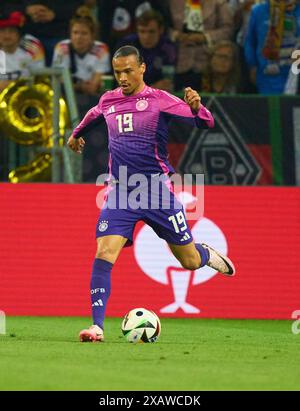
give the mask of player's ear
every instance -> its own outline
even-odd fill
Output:
[[[144,74],[146,70],[146,64],[144,63],[143,62],[140,66],[141,70],[141,74]]]

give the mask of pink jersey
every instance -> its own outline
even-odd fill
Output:
[[[135,95],[127,96],[123,94],[121,88],[106,92],[100,99],[98,105],[89,110],[85,117],[73,132],[73,137],[78,138],[100,122],[105,120],[107,124],[109,137],[109,171],[116,180],[119,175],[119,166],[127,166],[127,176],[137,173],[148,175],[160,173],[168,174],[176,172],[168,161],[167,143],[168,139],[168,124],[171,119],[181,119],[199,128],[214,127],[214,120],[210,112],[202,104],[198,114],[193,114],[189,106],[182,100],[164,91],[145,86],[141,92]]]

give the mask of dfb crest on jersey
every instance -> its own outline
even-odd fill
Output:
[[[148,104],[148,99],[146,98],[140,98],[139,100],[138,98],[136,105],[136,109],[139,111],[145,111],[143,110],[147,109],[149,102]]]
[[[108,226],[108,221],[101,221],[98,228],[100,232],[103,232],[107,230]]]

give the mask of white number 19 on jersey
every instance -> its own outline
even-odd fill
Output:
[[[117,122],[118,120],[118,125],[119,133],[128,132],[133,131],[133,115],[132,113],[128,113],[126,114],[121,114],[116,116]]]

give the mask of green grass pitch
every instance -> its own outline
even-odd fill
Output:
[[[7,335],[0,335],[0,390],[134,390],[300,390],[300,334],[294,335],[291,331],[291,321],[180,319],[162,319],[162,333],[157,343],[132,345],[126,342],[120,331],[121,318],[108,318],[106,322],[105,343],[78,343],[78,332],[89,324],[90,319],[75,317],[7,317]]]

